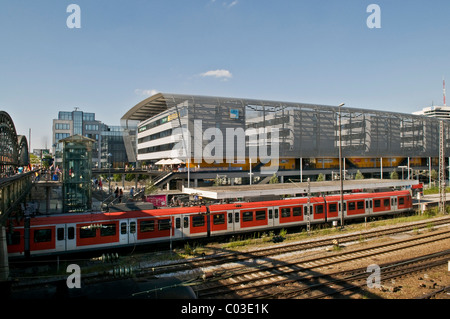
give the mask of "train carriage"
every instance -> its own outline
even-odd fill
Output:
[[[122,247],[131,245],[163,242],[170,240],[182,240],[225,235],[255,231],[263,231],[278,228],[305,225],[308,221],[312,223],[324,223],[340,219],[341,203],[339,194],[322,197],[298,198],[259,202],[247,202],[228,204],[217,204],[208,206],[186,207],[123,212],[54,215],[28,218],[21,222],[10,221],[7,234],[8,250],[9,256],[57,254],[68,252],[76,252],[97,249]],[[346,194],[344,198],[344,219],[350,219],[398,213],[412,209],[412,199],[410,191],[391,191],[393,192]]]

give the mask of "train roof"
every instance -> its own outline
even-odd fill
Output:
[[[207,213],[207,206],[194,206],[192,207],[182,207],[132,211],[114,212],[110,212],[106,213],[102,212],[67,214],[55,214],[35,217],[31,219],[31,224],[35,226],[62,223],[88,223],[104,221],[111,219],[116,219],[121,217],[128,218],[163,217],[174,215],[184,214]],[[308,197],[285,199],[259,202],[238,202],[227,204],[214,204],[209,206],[210,213],[239,209],[248,209],[275,206],[284,206],[307,203]],[[411,193],[407,190],[402,191],[397,191],[374,193],[362,193],[344,194],[344,200],[350,197],[354,199],[380,198],[397,195],[407,195]],[[324,197],[326,201],[339,200],[341,195],[337,194]],[[311,197],[309,202],[314,203],[323,202],[323,197]],[[19,225],[23,225],[22,221]]]
[[[85,223],[98,222],[107,220],[120,218],[122,216],[128,218],[158,217],[162,217],[179,214],[206,213],[206,206],[197,206],[195,207],[185,207],[171,208],[146,210],[119,212],[107,212],[78,213],[72,214],[55,214],[35,217],[31,219],[31,223],[33,226],[46,225],[56,223]]]

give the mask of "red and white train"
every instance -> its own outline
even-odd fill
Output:
[[[81,214],[67,214],[43,216],[26,219],[20,223],[14,222],[6,228],[9,230],[8,251],[10,257],[24,256],[29,255],[34,256],[123,247],[133,245],[225,235],[295,226],[306,224],[308,216],[311,223],[324,223],[340,219],[340,195],[332,195],[323,197],[311,197],[308,205],[308,198],[298,198],[270,201],[211,205],[207,207],[203,206],[145,210],[139,211]],[[344,195],[344,219],[349,219],[397,213],[412,210],[412,199],[410,191],[393,191],[391,192],[348,194]]]

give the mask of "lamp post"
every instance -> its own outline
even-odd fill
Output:
[[[112,154],[110,153],[107,154],[108,160],[108,167],[109,175],[108,179],[109,183],[109,194],[111,194],[111,169],[112,163],[110,163],[110,159],[112,156]]]
[[[341,107],[345,105],[345,103],[342,103],[338,105],[339,111],[339,160],[340,182],[340,189],[341,215],[340,217],[341,229],[344,227],[344,205],[343,194],[343,190],[342,161],[342,141],[341,134],[342,136],[341,127]]]

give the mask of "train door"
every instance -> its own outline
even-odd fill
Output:
[[[234,230],[234,224],[233,219],[234,221],[233,214],[234,216],[232,209],[231,211],[227,211],[227,218],[226,216],[227,224],[227,232],[233,232]]]
[[[129,244],[133,244],[137,242],[137,220],[135,219],[128,219],[128,242]]]
[[[56,228],[56,235],[55,250],[58,252],[67,250],[66,249],[66,225],[57,225]]]
[[[175,238],[182,238],[184,237],[182,225],[182,217],[181,215],[177,215],[179,216],[172,217],[172,237]]]
[[[136,219],[125,219],[120,221],[119,226],[120,230],[119,237],[119,241],[120,245],[124,245],[136,243],[137,242],[136,223]]]
[[[303,205],[303,211],[304,219],[303,217],[304,222],[308,224],[312,222],[313,220],[313,204],[311,203],[309,204],[307,204]]]
[[[279,208],[277,207],[268,207],[268,226],[270,227],[274,227],[279,226]]]
[[[76,237],[76,233],[77,229],[76,224],[67,224],[66,227],[66,250],[69,251],[74,250],[77,248]]]
[[[371,199],[366,199],[365,204],[365,209],[366,215],[369,215],[373,213],[373,200]]]
[[[239,231],[241,230],[240,223],[240,210],[233,210],[233,227],[234,231]]]
[[[347,216],[347,204],[344,200],[343,207],[344,205],[343,210],[342,212],[341,206],[341,202],[339,202],[339,213],[340,211],[339,217],[343,216],[345,219]]]
[[[128,220],[126,219],[120,221],[119,226],[120,231],[119,232],[119,243],[120,245],[124,245],[128,244],[128,236],[129,238],[128,231]]]
[[[393,196],[395,197],[391,197],[391,212],[393,212],[397,211],[398,207],[398,200],[397,196]]]
[[[180,220],[180,226],[181,226],[180,230],[182,234],[180,235],[184,238],[188,238],[190,235],[190,230],[189,215],[181,215],[179,216]]]

